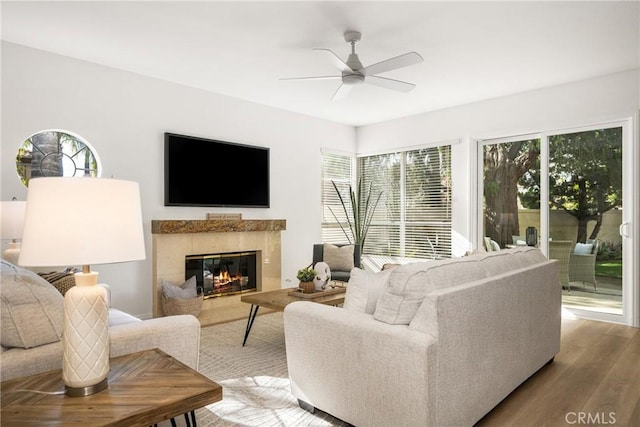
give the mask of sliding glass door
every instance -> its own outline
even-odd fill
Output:
[[[625,313],[625,293],[631,290],[632,265],[624,265],[625,251],[631,248],[630,235],[624,232],[631,214],[628,210],[632,204],[625,201],[633,185],[632,176],[624,159],[625,148],[631,145],[628,122],[622,122],[571,130],[480,141],[478,147],[479,168],[478,179],[478,199],[481,203],[478,220],[478,245],[490,251],[521,245],[538,246],[550,259],[557,259],[560,264],[560,283],[563,289],[563,306],[583,316],[631,323],[631,317]]]
[[[550,248],[564,248],[568,242],[568,252],[566,261],[566,274],[561,277],[563,285],[563,304],[569,308],[619,315],[623,315],[622,298],[622,280],[623,256],[622,237],[619,232],[623,217],[622,126],[609,128],[591,129],[574,132],[548,135],[549,159],[549,188],[548,192]]]

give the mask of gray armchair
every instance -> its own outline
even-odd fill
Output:
[[[314,265],[318,262],[327,262],[331,271],[331,276],[332,280],[347,282],[349,281],[351,268],[347,269],[339,268],[333,268],[336,266],[326,260],[324,254],[324,244],[314,244],[313,249],[313,261],[312,265]],[[353,245],[353,267],[360,268],[361,252],[360,245]],[[343,248],[351,244],[334,244],[339,248]],[[343,265],[346,263],[339,263]]]
[[[597,283],[595,275],[595,264],[598,251],[599,241],[597,240],[596,240],[586,242],[592,245],[591,249],[589,253],[576,253],[575,250],[570,253],[568,272],[570,282],[592,283],[594,287],[594,292],[597,291]]]
[[[549,259],[555,259],[559,261],[560,270],[559,273],[560,285],[567,288],[570,293],[571,289],[569,275],[569,260],[574,244],[572,241],[554,241],[549,241]]]

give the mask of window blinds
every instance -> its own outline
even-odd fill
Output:
[[[390,261],[397,259],[437,259],[451,257],[451,145],[443,145],[406,151],[359,157],[357,161],[357,175],[361,178],[364,188],[372,187],[374,195],[381,191],[382,195],[366,239],[363,255],[384,256]],[[323,242],[345,242],[346,238],[337,222],[343,223],[343,227],[348,231],[343,210],[331,182],[332,178],[344,196],[348,195],[348,187],[354,173],[352,159],[344,155],[324,154],[323,159],[322,199],[323,211]],[[331,213],[329,207],[337,214],[338,222]]]

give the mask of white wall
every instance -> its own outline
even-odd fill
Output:
[[[579,82],[504,97],[362,127],[357,129],[358,153],[363,154],[388,151],[396,148],[442,142],[455,142],[452,148],[453,222],[455,255],[462,255],[471,245],[473,229],[471,222],[474,206],[475,178],[472,174],[477,160],[475,154],[477,139],[509,136],[578,126],[605,121],[631,118],[640,108],[640,69],[630,71]]]
[[[2,64],[1,199],[10,200],[13,196],[26,201],[26,189],[21,185],[15,170],[15,154],[20,144],[34,132],[51,128],[70,130],[82,136],[92,144],[100,155],[104,169],[103,176],[140,182],[146,242],[147,260],[140,262],[94,266],[102,281],[111,285],[114,306],[135,315],[150,316],[152,279],[150,223],[152,219],[204,219],[207,212],[240,212],[248,219],[287,219],[287,229],[282,235],[283,252],[282,256],[283,286],[294,286],[296,270],[311,263],[313,243],[320,241],[320,148],[355,152],[355,131],[353,127],[316,119],[175,84],[3,42],[2,47]],[[184,208],[163,206],[163,135],[165,131],[269,147],[271,158],[271,209]]]
[[[475,139],[528,133],[630,117],[640,109],[640,74],[637,70],[404,118],[358,128],[328,122],[48,53],[2,42],[2,136],[0,156],[1,200],[10,200],[12,196],[25,201],[26,189],[20,184],[15,171],[15,154],[18,146],[32,133],[49,128],[67,129],[82,135],[99,151],[104,167],[104,176],[140,181],[147,243],[147,261],[95,267],[102,279],[113,287],[113,306],[143,317],[151,312],[151,219],[204,218],[207,212],[241,212],[245,218],[285,218],[288,228],[283,234],[283,286],[294,286],[296,270],[310,262],[312,243],[320,241],[320,148],[326,148],[346,152],[371,153],[430,143],[453,142],[453,229],[457,256],[468,248],[472,237],[471,216],[474,205],[471,172],[475,163]],[[163,206],[163,135],[165,131],[271,147],[271,209],[178,208]]]

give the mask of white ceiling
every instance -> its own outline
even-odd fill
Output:
[[[636,68],[640,61],[639,3],[610,1],[531,2],[511,1],[494,2],[370,1],[363,2],[291,1],[280,2],[214,1],[195,2],[177,1],[111,2],[79,1],[15,2],[2,0],[2,39],[24,45],[307,115],[357,126]],[[381,76],[413,82],[418,86],[410,93],[401,93],[366,84],[355,87],[347,99],[331,102],[331,98],[339,83],[335,81],[281,81],[282,77],[315,76],[337,74],[331,62],[313,47],[329,48],[345,60],[351,49],[342,36],[346,30],[361,31],[363,40],[355,47],[364,66],[411,51],[418,52],[425,60],[420,64],[386,73]]]

